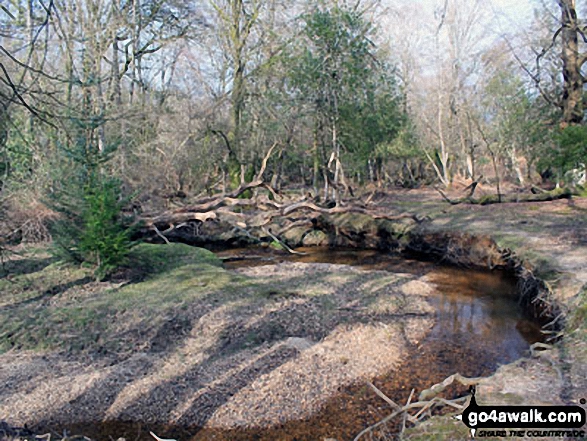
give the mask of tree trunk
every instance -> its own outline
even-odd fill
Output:
[[[235,72],[233,80],[233,88],[231,96],[232,116],[232,132],[230,137],[233,150],[237,156],[238,160],[242,162],[242,154],[240,146],[241,130],[241,124],[244,101],[244,66],[239,53],[239,58],[235,62],[234,69],[235,67]]]
[[[370,182],[374,182],[375,180],[375,175],[374,171],[373,160],[369,158],[368,161],[368,168],[369,180]]]
[[[29,64],[34,68],[36,68],[36,64],[35,62],[36,56],[36,52],[34,47],[35,41],[34,14],[34,0],[27,0],[27,29],[29,34],[28,37],[28,43],[30,46],[30,59]],[[29,141],[32,145],[36,145],[34,129],[35,127],[34,120],[35,116],[30,112],[27,123],[27,130],[29,138]],[[31,80],[35,80],[31,74]]]
[[[316,194],[318,194],[319,175],[320,171],[320,155],[317,128],[314,134],[313,157],[313,187]]]
[[[340,147],[337,140],[337,129],[336,122],[333,122],[332,131],[333,154],[335,170],[334,173],[334,184],[332,190],[332,198],[336,201],[337,205],[340,201],[339,196],[338,186],[340,182],[340,162],[339,158],[340,152]]]
[[[563,95],[562,99],[563,115],[563,126],[582,123],[583,118],[583,85],[584,81],[581,72],[581,67],[583,63],[583,58],[579,52],[579,44],[578,40],[579,28],[575,4],[575,0],[557,0],[561,10],[561,24],[562,52],[561,56],[563,63]]]
[[[448,168],[448,152],[444,136],[443,127],[443,115],[442,96],[439,92],[438,101],[438,112],[437,116],[438,130],[438,134],[440,146],[440,150],[438,156],[440,162],[441,168],[439,176],[441,180],[445,187],[448,187],[450,184],[450,178]]]
[[[510,159],[512,166],[513,170],[515,171],[518,182],[521,186],[524,186],[525,182],[524,176],[521,169],[520,164],[518,160],[517,153],[515,145],[513,145],[510,149],[509,151],[510,155]]]

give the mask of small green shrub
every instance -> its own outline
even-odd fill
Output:
[[[131,230],[125,226],[125,220],[121,214],[124,201],[121,196],[120,184],[117,179],[105,176],[91,179],[91,184],[86,185],[76,199],[79,204],[73,209],[64,209],[63,205],[60,210],[62,215],[60,219],[53,223],[51,230],[54,241],[54,254],[62,260],[72,262],[89,264],[95,267],[95,274],[97,279],[102,279],[123,263],[132,246],[130,238]]]
[[[122,208],[122,200],[119,180],[106,177],[93,185],[89,185],[85,190],[83,207],[81,217],[83,228],[79,243],[79,249],[85,261],[96,265],[97,269],[96,274],[98,278],[102,278],[123,263],[130,249],[130,230],[124,227],[121,217]]]
[[[122,208],[127,201],[123,198],[120,181],[108,174],[106,165],[117,146],[101,149],[97,147],[95,139],[91,136],[84,135],[84,130],[93,133],[95,128],[81,125],[82,136],[78,136],[77,142],[70,148],[63,148],[65,155],[59,175],[59,187],[49,194],[50,204],[62,216],[52,224],[50,228],[54,243],[53,251],[56,256],[65,261],[88,264],[94,267],[94,274],[98,280],[102,279],[123,263],[131,248],[131,230],[125,226],[130,224],[130,219],[124,219]]]

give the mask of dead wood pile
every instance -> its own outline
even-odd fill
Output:
[[[347,199],[337,204],[328,201],[322,205],[309,191],[304,196],[280,193],[264,180],[263,176],[272,147],[264,159],[260,171],[250,183],[241,182],[238,188],[229,192],[222,192],[215,195],[201,198],[185,206],[158,214],[144,215],[140,218],[139,236],[157,236],[167,242],[171,238],[181,237],[180,229],[196,234],[204,224],[215,223],[220,224],[223,231],[237,231],[242,235],[250,237],[252,241],[273,240],[281,242],[280,236],[292,228],[299,227],[313,228],[317,224],[316,219],[322,215],[337,215],[347,213],[355,213],[369,216],[373,219],[383,219],[392,221],[407,219],[418,223],[422,221],[415,215],[407,213],[392,215],[383,212],[370,203],[370,197],[363,202],[356,198]]]

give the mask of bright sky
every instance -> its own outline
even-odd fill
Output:
[[[540,0],[486,0],[486,4],[488,5],[490,10],[494,10],[495,14],[499,17],[503,27],[511,29],[527,24],[532,17],[534,8]],[[394,5],[408,5],[422,10],[428,12],[432,12],[436,8],[441,8],[444,4],[444,0],[383,0],[383,2],[393,9]],[[464,0],[467,1],[474,1],[472,0]]]
[[[530,23],[534,14],[534,9],[537,5],[537,0],[490,0],[490,3],[499,19],[499,24],[503,31],[507,31],[518,26],[525,27]]]
[[[531,17],[534,6],[530,0],[491,0],[496,10],[501,10],[508,16],[513,19],[519,18],[520,19],[527,19]]]
[[[426,77],[429,73],[434,77],[438,56],[446,58],[448,54],[446,47],[446,34],[442,43],[444,52],[436,54],[434,50],[434,39],[430,37],[437,29],[439,22],[439,13],[443,10],[446,0],[380,0],[385,12],[379,19],[382,19],[382,32],[390,38],[390,51],[395,57],[394,62],[406,69],[404,74],[409,75],[410,71],[419,72]],[[471,49],[473,58],[480,51],[502,41],[505,36],[518,34],[531,27],[534,11],[542,1],[550,2],[547,0],[449,0],[450,4],[463,8],[461,27],[467,21],[470,13],[479,13],[479,17],[474,17],[470,31],[470,38],[463,39],[465,59]],[[477,1],[479,7],[474,6]]]

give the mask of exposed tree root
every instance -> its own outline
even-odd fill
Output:
[[[553,301],[554,296],[552,287],[549,283],[536,277],[531,270],[525,267],[522,263],[518,263],[514,268],[518,281],[519,302],[525,307],[531,309],[536,317],[547,318],[551,320],[542,326],[544,334],[551,333],[549,340],[553,340],[560,336],[559,330],[562,329],[566,317],[566,313],[557,302]],[[504,257],[512,262],[520,261],[513,251],[509,250],[505,250]]]

